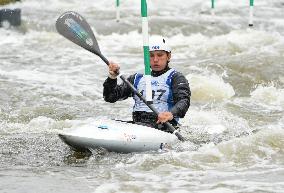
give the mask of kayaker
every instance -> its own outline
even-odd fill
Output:
[[[184,117],[190,105],[190,101],[191,91],[187,80],[183,74],[169,67],[169,63],[171,58],[171,50],[164,38],[160,37],[150,42],[149,47],[150,54],[151,76],[151,82],[153,99],[153,104],[159,112],[158,116],[154,114],[142,100],[134,94],[127,84],[123,83],[119,85],[117,83],[117,77],[119,74],[120,65],[116,63],[110,62],[109,69],[109,75],[103,85],[104,89],[103,92],[104,100],[107,102],[113,103],[119,100],[123,100],[132,96],[135,102],[133,109],[132,117],[134,123],[142,124],[160,129],[166,131],[168,129],[161,124],[168,121],[175,126],[177,125],[177,120]],[[135,88],[145,96],[145,76],[139,73],[135,73],[127,78],[129,82],[133,84]]]

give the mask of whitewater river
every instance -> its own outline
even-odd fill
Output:
[[[116,192],[159,193],[284,193],[284,0],[256,0],[254,10],[254,28],[248,28],[249,12],[249,0],[232,1],[226,0],[217,0],[214,17],[210,13],[211,1],[193,0],[148,0],[149,30],[150,35],[161,35],[166,37],[173,50],[171,66],[184,73],[188,80],[192,91],[191,106],[185,118],[181,120],[183,127],[181,133],[191,141],[176,144],[171,151],[122,154],[95,150],[91,156],[76,154],[58,138],[57,133],[76,124],[87,124],[98,119],[117,119],[130,120],[133,101],[130,99],[112,104],[104,102],[102,95],[102,84],[107,75],[107,67],[99,58],[67,40],[56,32],[55,21],[63,12],[71,10],[78,12],[86,18],[94,31],[103,54],[110,60],[120,63],[122,71],[125,75],[144,71],[140,11],[140,0],[121,0],[121,21],[116,23],[115,0],[22,0],[5,8],[22,8],[22,27],[10,29],[0,28],[0,193],[112,193]]]

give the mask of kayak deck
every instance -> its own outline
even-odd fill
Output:
[[[79,151],[92,149],[103,148],[109,151],[120,152],[124,153],[137,152],[156,150],[163,149],[163,147],[176,143],[177,139],[175,135],[153,128],[141,125],[130,123],[121,122],[110,120],[105,121],[95,121],[89,124],[84,125],[79,127],[73,127],[63,130],[59,135],[62,141],[74,149]]]

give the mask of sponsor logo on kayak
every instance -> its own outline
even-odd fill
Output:
[[[135,135],[124,133],[124,137],[125,141],[130,142],[131,142],[131,141],[136,139],[136,135]]]
[[[103,129],[108,129],[108,126],[104,125],[99,125],[98,128]]]
[[[171,148],[169,144],[167,143],[161,143],[160,146],[160,150],[169,150]]]

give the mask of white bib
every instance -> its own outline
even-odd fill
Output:
[[[173,69],[170,69],[165,73],[157,77],[151,77],[152,95],[153,104],[156,109],[160,112],[170,111],[173,106],[173,101],[172,90],[171,86],[172,76],[177,72]],[[136,74],[135,77],[134,82],[134,86],[138,91],[138,92],[142,93],[143,97],[146,98],[146,90],[145,92],[146,84],[145,78],[146,77],[141,74]],[[152,112],[152,111],[139,97],[135,95],[133,98],[134,98],[135,102],[133,109],[133,111],[139,111]]]

